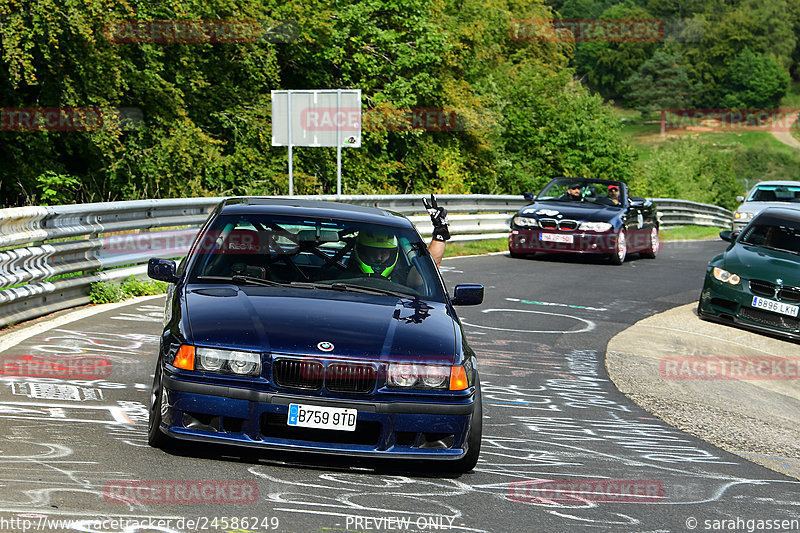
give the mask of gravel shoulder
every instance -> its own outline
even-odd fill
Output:
[[[696,304],[690,304],[644,319],[612,338],[607,347],[606,366],[610,377],[619,390],[644,409],[677,428],[751,461],[800,480],[800,378],[797,374],[797,364],[800,359],[800,345],[723,325],[702,321],[695,314]],[[723,367],[712,358],[721,358],[742,363],[747,379],[739,371],[733,379],[718,379]],[[773,362],[766,373],[771,379],[753,379],[747,368],[765,370],[764,358],[783,360],[776,367]],[[712,370],[719,375],[710,378],[704,369]]]

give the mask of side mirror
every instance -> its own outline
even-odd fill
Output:
[[[734,242],[738,236],[739,232],[728,230],[724,230],[719,233],[720,238],[723,240],[730,242]]]
[[[460,284],[455,286],[453,299],[452,297],[450,301],[452,305],[480,305],[483,301],[484,293],[484,289],[483,285],[477,284]]]
[[[148,268],[147,273],[149,278],[169,283],[177,283],[180,279],[180,277],[176,275],[176,266],[175,261],[157,258],[151,258],[148,262]]]
[[[745,197],[740,195],[736,197],[736,201],[740,203],[742,203],[744,201]]]
[[[531,192],[524,192],[523,195],[524,198],[529,201],[533,201],[535,198],[535,194]]]

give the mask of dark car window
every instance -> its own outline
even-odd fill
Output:
[[[747,201],[764,202],[800,202],[800,186],[774,186],[760,186],[755,189],[750,196]]]
[[[443,302],[444,298],[436,268],[418,234],[410,229],[325,218],[299,218],[258,214],[226,215],[217,217],[198,239],[190,269],[189,282],[225,282],[235,276],[280,283],[317,284],[318,288],[325,288],[323,284],[339,287],[348,285],[396,292]]]
[[[800,223],[794,221],[765,216],[761,216],[748,227],[739,239],[739,243],[780,250],[796,254],[800,254]]]

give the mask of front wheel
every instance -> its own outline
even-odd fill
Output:
[[[626,258],[627,254],[627,243],[626,234],[623,228],[617,233],[615,252],[611,256],[611,260],[612,264],[619,265],[623,264]]]
[[[653,227],[652,229],[651,227],[649,248],[646,250],[641,252],[640,257],[652,259],[655,258],[660,249],[659,232],[657,228]]]
[[[162,375],[161,365],[159,361],[155,372],[153,384],[151,388],[148,423],[148,444],[153,447],[159,448],[163,448],[171,443],[172,439],[162,432],[160,427],[165,411],[165,393],[161,379]]]

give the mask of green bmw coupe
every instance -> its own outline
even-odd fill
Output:
[[[798,209],[773,207],[763,210],[740,232],[722,231],[719,236],[732,244],[724,252],[712,258],[708,265],[704,285],[701,293],[697,311],[700,318],[736,325],[745,328],[800,340],[800,213]]]

